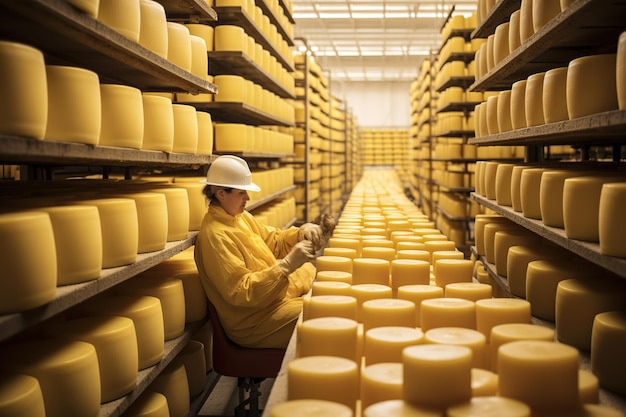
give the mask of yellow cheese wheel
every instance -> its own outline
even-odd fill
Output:
[[[397,293],[397,298],[411,301],[415,304],[416,318],[416,325],[421,327],[421,302],[426,299],[437,298],[444,298],[444,289],[435,285],[423,285],[417,284],[415,285],[405,285],[398,288]]]
[[[543,1],[533,1],[532,8],[532,15],[533,27],[535,32],[539,31],[542,27],[559,14],[561,11],[560,0],[545,0]]]
[[[542,175],[547,170],[544,168],[529,168],[524,170],[521,172],[520,183],[520,200],[523,216],[528,218],[537,219],[541,219],[540,192],[540,187]]]
[[[43,397],[39,383],[36,378],[26,375],[11,373],[0,375],[0,415],[19,417],[46,417]]]
[[[186,71],[190,71],[192,63],[192,51],[190,33],[189,29],[185,25],[176,22],[168,21],[167,24],[167,40],[168,38],[167,58],[170,62]]]
[[[140,395],[124,413],[125,416],[132,417],[169,417],[169,411],[166,397],[159,393],[155,392],[145,392]]]
[[[597,314],[594,318],[592,330],[591,351],[591,369],[593,373],[599,380],[601,386],[623,395],[626,391],[626,386],[624,385],[623,376],[626,369],[626,361],[621,353],[626,345],[626,312],[623,310],[619,311],[604,312]]]
[[[353,284],[351,287],[351,296],[357,299],[357,317],[359,322],[361,322],[362,312],[362,306],[365,301],[382,298],[393,298],[392,289],[389,285],[375,284]]]
[[[311,296],[324,295],[350,295],[350,284],[345,282],[331,281],[323,281],[317,280],[313,282],[311,289]]]
[[[172,151],[174,139],[174,114],[171,99],[160,96],[146,94],[142,94],[142,98],[144,122],[144,134],[142,142],[142,149],[168,152]]]
[[[404,285],[428,285],[430,281],[430,263],[424,260],[406,259],[396,259],[391,261],[391,286],[395,292],[398,288]]]
[[[529,302],[525,300],[513,298],[488,298],[475,301],[476,317],[476,329],[485,335],[488,344],[489,343],[492,330],[497,325],[509,323],[530,323],[531,315],[531,306]]]
[[[545,123],[551,123],[564,120],[568,120],[567,102],[566,97],[567,67],[562,67],[549,70],[545,74],[543,88],[543,108]]]
[[[174,185],[177,188],[184,188],[187,192],[189,211],[189,223],[188,230],[191,231],[199,230],[203,217],[207,210],[206,198],[202,191],[205,185],[200,183],[192,182],[186,182],[176,181]]]
[[[418,407],[435,408],[442,409],[469,400],[471,396],[471,376],[472,350],[465,346],[461,346],[437,344],[426,344],[407,347],[403,351],[404,378],[403,393],[403,399],[407,402]]]
[[[440,327],[428,330],[424,334],[424,343],[452,345],[469,347],[472,351],[472,368],[485,368],[485,358],[487,345],[485,336],[477,330],[457,327]]]
[[[595,316],[600,313],[609,311],[626,309],[626,301],[624,297],[624,286],[619,283],[613,283],[609,281],[602,281],[580,278],[578,279],[569,279],[559,282],[556,294],[556,304],[555,311],[556,333],[558,340],[580,349],[587,351],[591,349],[592,330]]]
[[[368,258],[385,260],[389,262],[395,259],[396,255],[396,250],[392,247],[388,247],[366,246],[365,243],[368,241],[364,241],[364,248],[363,246],[361,257],[362,255],[362,259]]]
[[[511,180],[514,164],[507,164],[499,163],[496,170],[495,181],[495,196],[496,202],[500,205],[511,206],[512,203],[511,198]]]
[[[492,70],[495,65],[494,54],[494,48],[495,34],[492,34],[487,37],[486,50],[485,48],[486,54],[486,62],[487,66],[486,67],[488,72]]]
[[[511,13],[509,21],[510,22],[509,31],[509,50],[512,52],[516,50],[521,44],[520,29],[520,15],[521,11],[519,9]]]
[[[168,34],[166,13],[164,7],[159,3],[153,0],[140,0],[140,23],[139,38],[138,42],[143,46],[161,57],[167,59],[168,51]]]
[[[626,183],[612,183],[603,185],[600,196],[598,234],[601,254],[626,258],[626,231],[623,220],[621,222],[621,214],[626,203]]]
[[[402,399],[403,381],[403,365],[400,363],[379,363],[364,367],[361,372],[360,381],[360,399],[362,408],[367,408],[369,405],[379,403],[383,401],[396,400]]]
[[[201,111],[196,112],[198,128],[198,133],[197,154],[202,155],[212,155],[213,151],[214,137],[214,132],[212,120],[210,113]]]
[[[490,298],[493,290],[491,285],[477,282],[461,282],[457,283],[450,283],[445,286],[444,291],[445,297],[460,298],[475,301],[486,298]]]
[[[492,135],[500,133],[498,123],[497,113],[498,103],[498,95],[494,95],[487,99],[486,113],[487,123],[487,131],[489,135]]]
[[[402,249],[396,251],[397,259],[405,259],[422,260],[430,263],[430,253],[425,250],[420,250]],[[425,249],[425,244],[424,247]]]
[[[128,198],[134,200],[136,205],[138,222],[138,246],[137,253],[145,253],[164,249],[167,240],[168,222],[167,203],[164,195],[159,193],[147,192],[139,192],[131,194],[120,194],[119,197]]]
[[[329,271],[341,271],[346,272],[352,274],[354,265],[353,264],[354,260],[350,258],[341,256],[337,256],[321,255],[316,260],[316,267],[318,272]]]
[[[204,391],[206,376],[206,366],[204,350],[204,346],[201,342],[193,340],[189,340],[180,352],[176,357],[175,360],[183,364],[185,370],[190,396],[195,397]]]
[[[237,102],[241,103],[245,102],[245,80],[242,76],[234,75],[218,75],[214,77],[214,81],[218,88],[219,93],[213,98],[218,102]]]
[[[362,323],[364,332],[366,332],[370,329],[378,327],[392,326],[407,327],[416,327],[415,318],[415,304],[411,301],[393,298],[379,298],[377,299],[367,300],[362,303],[361,308],[360,322]]]
[[[352,280],[353,284],[378,284],[388,286],[390,285],[390,261],[385,259],[371,258],[358,258],[351,260],[352,264]],[[364,251],[367,248],[363,248]]]
[[[190,393],[184,364],[178,361],[173,361],[157,376],[147,389],[148,392],[157,392],[166,397],[170,417],[184,417],[189,414],[190,404]]]
[[[5,242],[3,249],[0,253],[0,302],[0,313],[5,314],[18,312],[41,306],[53,300],[56,294],[57,276],[57,259],[53,228],[48,213],[40,211],[26,211],[22,212],[0,214],[0,241]],[[37,253],[37,262],[32,261],[32,253]]]
[[[197,153],[198,143],[198,121],[195,107],[184,104],[172,104],[174,133],[173,139],[172,152],[193,154]]]
[[[368,366],[379,363],[386,363],[393,362],[400,363],[402,360],[402,350],[406,347],[418,344],[423,343],[424,334],[419,328],[413,327],[385,326],[370,329],[364,332],[364,337],[363,354],[366,366]]]
[[[410,417],[441,417],[441,412],[430,409],[415,406],[403,400],[387,400],[369,406],[363,410],[363,417],[385,417],[389,416]]]
[[[287,400],[314,399],[332,401],[345,405],[354,411],[358,397],[359,385],[358,368],[355,362],[347,359],[333,356],[311,356],[291,360],[287,366],[288,384]]]
[[[31,376],[38,380],[43,397],[46,417],[88,416],[93,417],[99,416],[101,399],[100,390],[100,380],[97,354],[93,345],[79,341],[69,341],[61,339],[40,339],[16,344],[3,349],[2,354],[3,360],[0,367],[5,370]]]
[[[520,6],[520,40],[523,44],[528,38],[534,34],[533,17],[533,4],[534,0],[522,0]]]
[[[247,51],[247,40],[243,28],[235,25],[220,25],[215,28],[214,33],[215,51]]]
[[[185,321],[188,323],[198,322],[206,318],[207,310],[207,299],[200,278],[199,273],[194,271],[195,272],[183,273],[179,273],[173,276],[181,281],[183,286],[185,301]]]
[[[523,340],[538,340],[551,342],[555,340],[555,333],[553,329],[540,325],[525,323],[506,323],[496,325],[491,328],[489,343],[489,360],[492,371],[498,372],[497,364],[498,358],[498,348],[506,343]]]
[[[495,271],[498,275],[506,277],[508,274],[508,255],[509,249],[513,246],[520,245],[535,246],[540,244],[541,240],[538,236],[523,229],[514,230],[501,230],[496,232],[494,236],[494,255]]]
[[[557,257],[558,253],[554,248],[542,245],[515,245],[508,248],[507,259],[507,275],[508,287],[512,294],[518,297],[526,298],[526,281],[528,264],[534,260],[553,259]]]
[[[521,80],[512,84],[511,93],[510,109],[511,113],[511,123],[513,129],[518,129],[526,127],[525,101],[526,87],[527,80]]]
[[[46,331],[50,337],[57,337],[89,343],[95,347],[98,359],[102,404],[119,398],[131,392],[136,386],[138,374],[138,352],[136,335],[133,321],[127,317],[108,316],[95,316],[74,319],[63,322],[56,323],[48,327]]]
[[[316,276],[316,281],[331,281],[342,282],[347,283],[351,285],[352,283],[352,274],[348,272],[342,271],[317,271]]]
[[[475,243],[476,251],[478,255],[485,256],[484,237],[484,226],[489,223],[494,221],[509,222],[509,220],[497,214],[477,214],[475,218]]]
[[[524,170],[531,168],[531,167],[520,165],[515,165],[513,169],[511,176],[511,205],[514,211],[518,212],[522,212],[521,193],[521,176]]]
[[[167,207],[167,224],[168,228],[167,237],[167,242],[187,239],[190,222],[190,208],[187,188],[179,187],[175,184],[174,186],[156,187],[149,190],[152,192],[159,193],[165,196]]]
[[[316,318],[329,317],[340,317],[352,320],[357,320],[358,304],[357,298],[351,295],[316,295],[310,297],[303,312],[303,319],[308,320]]]
[[[494,200],[496,197],[496,174],[497,168],[499,164],[498,162],[486,162],[483,175],[485,175],[485,196],[489,199]]]
[[[563,211],[563,197],[564,183],[566,179],[580,176],[584,176],[589,173],[583,171],[561,170],[545,170],[542,175],[539,189],[540,197],[540,206],[542,222],[547,226],[564,228]]]
[[[496,233],[500,231],[514,231],[521,230],[519,226],[510,222],[490,222],[485,225],[483,229],[484,237],[485,256],[485,260],[489,263],[495,263],[496,258],[495,237]]]
[[[192,336],[192,340],[198,341],[202,343],[204,347],[205,363],[205,368],[207,375],[213,368],[212,352],[213,348],[213,336],[211,327],[210,322],[207,322],[195,332]]]
[[[626,32],[623,32],[620,36],[618,42],[617,54],[616,61],[616,86],[618,97],[618,105],[620,110],[626,109]]]
[[[48,90],[48,113],[45,140],[83,143],[97,146],[100,138],[101,124],[101,107],[99,78],[95,72],[77,67],[54,65],[46,65],[46,75]]]
[[[297,347],[298,357],[303,357],[321,355],[335,356],[345,358],[353,361],[357,361],[357,331],[358,323],[354,320],[341,317],[330,317],[324,317],[312,318],[305,320],[299,325],[297,333]]]
[[[101,125],[100,136],[98,142],[99,145],[141,149],[143,140],[143,131],[144,127],[143,112],[143,103],[141,91],[138,89],[130,86],[110,84],[100,84],[101,108]]]
[[[523,402],[509,398],[491,395],[492,396],[474,396],[467,402],[449,407],[446,411],[448,417],[470,417],[474,416],[489,417],[531,417],[531,410],[529,406]]]
[[[471,282],[472,280],[473,264],[471,260],[463,259],[439,259],[434,263],[433,271],[436,285],[445,288],[448,284],[460,282]]]
[[[543,87],[545,72],[541,72],[532,75],[527,78],[525,97],[525,108],[526,124],[528,127],[541,125],[545,123],[543,107]]]
[[[106,25],[132,40],[138,43],[141,21],[140,15],[141,13],[139,0],[124,1],[122,0],[99,0],[99,6],[97,15],[97,19]]]
[[[232,151],[244,151],[249,149],[249,145],[248,132],[245,125],[241,124],[228,124],[220,123],[215,125],[214,139],[215,141],[215,150],[219,152]]]
[[[512,130],[511,109],[511,90],[500,91],[498,98],[497,105],[497,116],[498,130],[501,132],[506,132]]]
[[[208,62],[207,49],[206,42],[204,38],[199,36],[190,34],[191,54],[191,65],[190,72],[195,75],[203,79],[207,76],[208,70]]]
[[[420,311],[420,326],[423,331],[427,331],[433,328],[442,327],[460,327],[472,329],[476,329],[476,312],[475,303],[468,300],[457,298],[431,298],[422,300]]]
[[[299,400],[285,401],[273,406],[270,412],[270,417],[289,417],[297,415],[303,417],[353,417],[353,413],[352,409],[342,404],[335,402],[322,400],[303,399]]]
[[[357,252],[355,249],[349,248],[327,247],[323,248],[323,256],[333,256],[346,257],[354,260],[357,256]]]
[[[579,383],[579,395],[581,404],[585,404],[589,403],[594,404],[598,404],[600,400],[599,399],[599,381],[597,377],[590,371],[580,369],[578,377]]]
[[[494,45],[494,63],[497,64],[506,58],[510,54],[509,47],[509,31],[510,23],[506,22],[498,25],[495,30]]]
[[[526,340],[510,342],[499,347],[498,355],[499,395],[521,401],[530,406],[534,413],[551,413],[565,412],[576,409],[579,405],[578,383],[579,355],[576,349],[565,344],[545,341]]]
[[[472,397],[485,397],[497,395],[498,383],[498,378],[497,374],[486,369],[472,368],[471,372],[472,380]]]
[[[39,50],[30,46],[19,43],[4,41],[0,41],[0,89],[3,93],[3,99],[12,104],[0,107],[0,134],[23,136],[38,139],[43,139],[45,134],[48,115],[48,100],[46,70],[43,53]]]
[[[576,58],[569,62],[567,75],[566,86],[567,103],[569,118],[571,119],[618,109],[616,82],[616,54],[601,54]]]
[[[215,29],[211,26],[206,24],[200,23],[186,23],[185,25],[189,30],[191,35],[199,36],[204,39],[207,51],[211,51],[214,50]]]

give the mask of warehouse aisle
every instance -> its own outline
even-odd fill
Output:
[[[209,396],[198,414],[198,417],[230,417],[234,416],[234,409],[239,401],[238,397],[237,380],[235,377],[226,377],[222,376],[215,387],[213,391]],[[259,399],[259,404],[260,410],[264,408],[270,392],[274,383],[274,379],[266,379],[261,384],[261,395]]]

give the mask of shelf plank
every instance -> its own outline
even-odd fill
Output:
[[[192,167],[196,168],[201,166],[210,164],[215,158],[211,155],[198,155],[134,149],[91,145],[76,143],[43,141],[30,138],[0,135],[0,162],[10,164],[37,164],[70,165],[126,166]]]
[[[577,0],[538,31],[470,87],[470,91],[504,90],[510,88],[513,83],[526,78],[532,74],[567,65],[571,60],[582,56],[606,53],[615,53],[619,36],[626,27],[626,2],[622,0]]]
[[[197,232],[190,232],[188,239],[172,242],[168,242],[164,250],[142,254],[138,254],[136,262],[126,266],[103,269],[99,278],[88,282],[57,287],[56,298],[51,302],[41,307],[24,312],[4,315],[0,316],[0,340],[5,340],[14,335],[46,320],[136,275],[148,269],[190,247],[195,243]]]
[[[502,23],[509,21],[509,18],[512,13],[520,8],[521,4],[521,0],[499,0],[485,17],[482,22],[472,33],[471,38],[485,38],[494,33],[497,26]]]
[[[441,92],[448,88],[453,87],[460,87],[466,90],[475,80],[475,76],[452,76],[443,81],[440,85],[436,86],[436,91]]]
[[[290,92],[275,79],[264,71],[260,66],[241,51],[208,51],[209,65],[209,71],[211,75],[221,75],[236,74],[263,86],[266,89],[276,94],[280,97],[295,99],[294,94]]]
[[[247,205],[246,209],[249,211],[256,209],[263,205],[268,203],[274,200],[285,193],[293,190],[297,187],[294,185],[292,185],[269,195],[259,200],[253,200],[249,203]]]
[[[603,255],[600,251],[599,244],[566,238],[564,229],[545,226],[540,220],[530,219],[522,216],[522,214],[514,211],[511,207],[498,205],[494,200],[490,200],[475,193],[472,193],[472,198],[480,204],[488,208],[546,239],[617,275],[622,278],[626,278],[626,259]]]
[[[181,68],[93,18],[79,11],[63,0],[25,0],[21,1],[0,0],[0,38],[27,44],[42,50],[47,64],[72,65],[91,70],[99,74],[101,83],[118,83],[135,87],[145,91],[162,91],[200,93],[214,93],[218,91],[215,85]]]
[[[437,113],[453,112],[460,111],[474,111],[475,106],[482,102],[451,102],[438,109],[437,108]]]
[[[217,14],[213,8],[204,0],[155,0],[165,8],[168,21],[178,21],[200,23],[212,22],[218,19]]]
[[[545,145],[554,144],[605,145],[618,144],[626,142],[626,110],[615,110],[609,112],[601,113],[570,120],[514,130],[508,132],[492,135],[470,138],[467,143],[479,145]]]
[[[217,102],[193,103],[188,103],[194,106],[199,110],[205,110],[210,112],[214,121],[228,123],[240,123],[254,125],[276,125],[290,127],[294,125],[291,122],[284,120],[262,111],[254,107],[244,103],[234,102]]]

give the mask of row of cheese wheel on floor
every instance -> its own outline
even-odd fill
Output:
[[[541,238],[498,214],[477,215],[475,224],[476,252],[492,265],[495,273],[506,279],[508,288],[513,296],[529,301],[532,315],[540,319],[555,323],[556,336],[559,341],[591,353],[591,368],[603,387],[621,394],[626,393],[626,387],[621,376],[626,369],[626,361],[610,353],[615,347],[626,344],[626,286],[622,280],[605,273],[602,269],[567,252],[559,247],[543,242]],[[607,355],[612,357],[609,361]]]
[[[0,109],[0,133],[51,141],[74,142],[95,145],[173,152],[211,155],[213,146],[213,131],[211,115],[188,105],[174,104],[165,97],[149,93],[142,93],[138,88],[117,84],[102,84],[94,71],[70,66],[46,65],[42,52],[25,44],[3,41],[0,45],[0,82],[4,100],[13,104]]]
[[[601,253],[612,256],[626,257],[625,229],[621,220],[621,213],[626,197],[626,176],[618,171],[598,171],[598,166],[558,165],[554,166],[503,164],[496,162],[482,161],[477,163],[476,182],[476,193],[494,201],[500,205],[508,206],[525,217],[540,220],[547,226],[564,229],[567,238],[599,243]]]
[[[513,83],[512,88],[491,96],[484,102],[476,106],[477,121],[475,125],[475,133],[478,137],[496,134],[518,129],[573,119],[614,110],[626,110],[626,31],[620,37],[617,53],[586,56],[571,60],[568,65],[533,74],[526,79]]]
[[[445,289],[434,284],[436,274],[427,285],[415,283],[398,287],[395,298],[392,285],[353,283],[354,273],[345,271],[319,270],[310,298],[306,299],[302,320],[298,325],[297,350],[299,356],[288,364],[288,402],[277,407],[276,416],[282,417],[281,408],[294,410],[298,401],[322,400],[347,407],[346,415],[395,415],[379,413],[404,412],[414,415],[443,416],[453,412],[454,407],[478,408],[477,400],[472,399],[472,388],[486,388],[481,394],[490,396],[492,409],[499,403],[516,400],[517,416],[529,416],[542,411],[554,416],[558,410],[574,415],[621,415],[616,411],[603,406],[579,403],[589,401],[588,393],[593,391],[597,402],[597,379],[591,373],[579,371],[578,352],[572,347],[554,342],[554,332],[544,327],[530,324],[530,302],[517,299],[482,298],[477,301],[455,297],[442,297],[443,293],[454,289],[454,284],[466,286],[465,294],[471,294],[469,287],[491,287],[468,282],[446,284]],[[515,341],[498,348],[498,376],[486,369],[473,368],[474,350],[461,342],[461,334],[471,333],[487,339],[484,333],[475,329],[479,310],[482,319],[488,316],[492,317],[490,337],[498,326],[525,327],[510,333]],[[369,340],[378,353],[383,354],[385,342],[390,346],[388,352],[395,352],[395,360],[386,357],[376,364],[361,363]],[[441,332],[444,343],[418,344],[413,340],[417,332]],[[439,310],[439,323],[418,322],[415,312],[420,305],[420,318],[429,317],[429,309]],[[512,412],[512,404],[498,406],[496,415],[505,416]],[[516,311],[524,318],[508,316],[507,312]],[[541,331],[542,338],[530,335],[534,330]],[[360,279],[367,275],[356,269],[356,276]],[[340,217],[337,227],[345,227]],[[417,278],[419,274],[413,273],[406,276]],[[360,242],[368,241],[366,234]],[[493,308],[487,313],[490,304]]]
[[[29,339],[7,343],[1,348],[3,359],[0,374],[4,383],[0,393],[0,412],[4,415],[31,417],[99,416],[100,405],[123,397],[137,388],[138,372],[156,365],[162,360],[165,352],[165,341],[173,340],[183,335],[187,323],[198,323],[206,318],[206,300],[193,257],[193,249],[189,249],[165,262],[152,268],[100,295],[76,306],[62,316],[53,318],[40,329],[36,329]],[[207,370],[212,368],[210,331],[206,326],[199,329],[170,365],[147,387],[144,395],[152,399],[140,399],[124,416],[146,416],[142,410],[149,404],[165,404],[171,416],[186,416],[189,409],[189,397],[199,394],[203,389]],[[168,399],[154,398],[154,392],[160,393]]]

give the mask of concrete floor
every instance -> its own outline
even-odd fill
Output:
[[[227,377],[221,376],[217,384],[198,413],[198,417],[233,417],[235,408],[239,401],[239,394],[237,384],[237,378],[233,377]],[[263,410],[274,382],[274,379],[267,379],[262,381],[260,389],[261,395],[259,398],[259,408]]]

